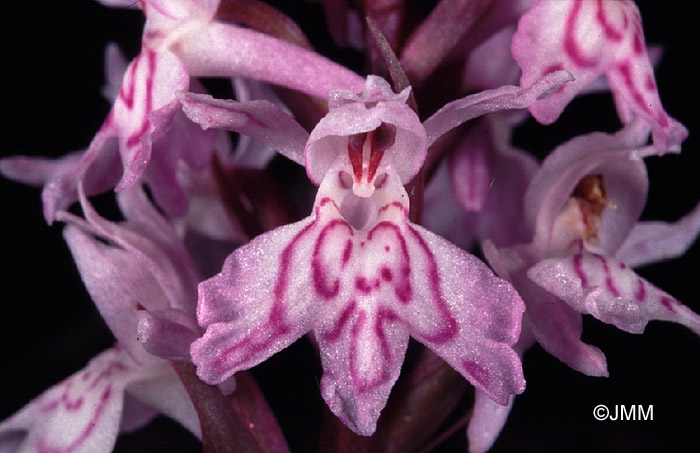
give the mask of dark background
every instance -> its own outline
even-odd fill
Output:
[[[644,335],[629,335],[586,317],[583,340],[602,348],[607,357],[611,378],[590,378],[576,373],[536,347],[525,355],[526,394],[518,398],[509,421],[495,447],[495,451],[523,450],[616,451],[700,451],[700,339],[685,328],[668,323],[652,322]],[[101,97],[103,49],[109,41],[119,42],[131,59],[139,50],[142,18],[139,11],[110,10],[90,0],[13,2],[2,13],[2,59],[3,121],[0,130],[0,155],[5,156],[20,154],[55,156],[86,147],[110,108]],[[0,179],[0,273],[2,284],[0,299],[0,420],[6,418],[48,387],[83,367],[91,357],[112,345],[112,339],[84,289],[61,236],[61,226],[48,227],[43,220],[39,191]],[[665,109],[691,130],[682,155],[648,159],[651,182],[649,202],[643,218],[673,221],[690,210],[700,197],[700,129],[698,71],[700,15],[690,1],[640,2],[647,43],[664,45],[666,51],[656,75]],[[312,451],[321,402],[316,389],[320,373],[308,347],[301,342],[260,366],[256,373],[279,415],[293,451]],[[575,133],[606,127],[603,123],[613,109],[609,96],[597,96],[579,101],[554,128],[531,127],[519,135],[522,145],[537,145],[546,150]],[[683,258],[640,269],[641,274],[700,313],[700,248],[696,243]],[[121,451],[197,451],[197,443],[173,423],[161,418],[144,433],[121,438],[117,450]],[[597,422],[591,414],[596,404],[654,404],[654,421]],[[310,17],[320,17],[317,6],[293,1],[288,9],[322,50],[328,48],[326,36],[311,24]],[[464,449],[462,429],[444,451]]]

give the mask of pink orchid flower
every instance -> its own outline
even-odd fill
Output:
[[[575,81],[563,87],[546,100],[529,106],[530,111],[537,120],[544,124],[549,124],[555,121],[574,96],[604,74],[613,93],[618,115],[623,123],[627,124],[637,117],[642,118],[653,133],[653,142],[659,154],[669,151],[678,152],[688,133],[685,127],[666,113],[661,104],[653,72],[653,68],[645,42],[638,7],[630,0],[539,0],[520,20],[512,44],[512,53],[523,72],[520,84],[527,86],[547,72],[565,69],[574,75]]]
[[[82,370],[46,391],[0,425],[0,444],[3,450],[42,452],[68,451],[79,452],[111,451],[120,431],[130,431],[145,425],[161,412],[175,419],[199,437],[200,429],[198,416],[183,385],[168,360],[190,361],[189,346],[200,334],[195,318],[196,285],[200,279],[187,252],[171,226],[151,205],[141,187],[136,186],[119,194],[120,205],[127,221],[119,225],[99,217],[81,192],[81,204],[86,220],[64,212],[57,213],[57,218],[67,223],[64,235],[84,282],[98,309],[117,339],[117,346],[98,355]]]
[[[426,345],[500,405],[525,388],[519,361],[511,346],[519,333],[520,299],[514,291],[474,257],[408,220],[408,196],[403,186],[420,170],[429,144],[448,130],[472,118],[494,110],[522,108],[569,80],[568,73],[555,73],[525,90],[508,86],[474,95],[449,104],[423,123],[405,103],[409,90],[395,95],[385,80],[370,75],[361,95],[342,89],[330,93],[330,111],[309,134],[272,104],[263,102],[237,103],[194,94],[182,94],[184,113],[204,127],[223,127],[262,139],[296,162],[305,164],[309,178],[320,185],[311,217],[260,236],[234,252],[225,262],[222,272],[201,284],[197,318],[206,334],[191,346],[199,376],[208,383],[219,383],[241,370],[255,366],[313,329],[320,351],[324,373],[320,389],[331,410],[348,426],[361,435],[373,434],[380,413],[398,376],[410,335]]]
[[[511,281],[527,305],[523,320],[523,332],[516,348],[521,353],[536,341],[547,351],[574,369],[590,376],[608,376],[606,356],[597,347],[581,342],[582,314],[587,314],[630,333],[642,333],[650,320],[669,321],[684,325],[700,336],[700,317],[674,298],[637,274],[631,267],[679,256],[692,244],[700,231],[700,205],[677,223],[637,222],[646,201],[648,180],[643,158],[656,153],[654,146],[647,146],[648,128],[637,119],[616,134],[594,133],[575,138],[555,149],[545,160],[531,182],[525,196],[525,214],[532,242],[497,249],[490,240],[483,243],[484,253],[498,275]],[[485,451],[491,446],[504,424],[510,408],[496,405],[477,391],[475,406],[468,430],[472,451]]]
[[[121,80],[120,88],[108,92],[117,93],[111,111],[85,153],[70,167],[61,172],[44,188],[44,215],[49,223],[53,222],[56,212],[67,208],[76,198],[76,188],[79,182],[92,178],[101,182],[93,188],[105,190],[115,184],[117,192],[128,188],[141,178],[148,183],[159,205],[173,218],[187,213],[188,198],[175,175],[182,164],[194,170],[201,170],[208,164],[216,145],[217,134],[206,133],[192,124],[181,114],[176,92],[182,90],[203,91],[198,83],[189,81],[191,77],[246,77],[280,85],[322,98],[326,98],[330,88],[341,87],[360,90],[364,80],[351,71],[309,50],[236,25],[217,21],[215,16],[221,0],[185,0],[176,2],[156,0],[145,0],[140,3],[146,17],[141,53],[131,62],[123,73],[119,64],[107,64],[111,74],[107,77],[114,82]],[[132,6],[135,2],[103,1],[106,6]],[[122,174],[116,174],[119,165],[113,165],[121,159]]]

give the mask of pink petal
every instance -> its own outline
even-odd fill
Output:
[[[182,382],[173,369],[171,364],[162,360],[161,367],[147,369],[148,375],[143,379],[132,382],[127,387],[127,392],[143,403],[154,408],[159,412],[175,420],[197,437],[201,439],[201,429],[198,415],[192,402]]]
[[[431,144],[446,132],[469,120],[488,113],[503,110],[521,109],[528,106],[539,99],[545,98],[565,84],[573,79],[570,73],[563,71],[556,71],[540,78],[535,81],[527,88],[521,89],[514,86],[504,86],[496,89],[488,90],[448,103],[423,123],[428,137],[428,144]]]
[[[633,228],[625,241],[615,255],[617,259],[632,267],[640,266],[678,257],[685,253],[697,238],[700,231],[700,203],[692,211],[676,222],[671,223],[656,221],[638,222]]]
[[[69,224],[64,231],[64,236],[70,248],[83,281],[105,320],[116,336],[134,357],[144,361],[151,361],[152,357],[144,353],[142,345],[137,340],[137,326],[136,311],[141,309],[158,310],[176,308],[194,318],[195,286],[198,278],[192,262],[170,226],[148,203],[145,194],[136,195],[135,188],[121,194],[123,210],[130,222],[121,225],[107,221],[99,216],[84,197],[81,203],[87,222],[68,214],[59,217]]]
[[[317,315],[316,297],[308,285],[311,281],[309,265],[304,261],[313,254],[313,239],[319,233],[313,229],[315,223],[311,218],[300,222],[282,227],[260,236],[237,250],[227,258],[222,271],[216,276],[200,284],[197,317],[199,325],[207,329],[203,337],[193,343],[191,353],[193,361],[198,367],[198,376],[209,383],[221,383],[240,369],[247,369],[261,362],[287,346],[310,330]]]
[[[481,391],[476,390],[474,403],[471,416],[467,430],[468,444],[470,453],[479,453],[486,452],[490,449],[503,428],[511,411],[514,397],[510,397],[507,405],[503,406],[496,403]]]
[[[596,347],[583,343],[580,339],[582,332],[582,319],[580,314],[575,311],[561,300],[534,284],[525,273],[528,267],[539,259],[540,254],[532,245],[516,246],[499,250],[489,241],[484,241],[481,246],[485,256],[498,275],[511,281],[525,302],[526,308],[523,320],[523,331],[516,347],[521,353],[529,346],[528,341],[531,336],[549,353],[576,370],[591,376],[608,376],[606,360],[604,354]]]
[[[475,386],[499,404],[506,405],[509,395],[522,392],[525,386],[520,361],[512,346],[517,340],[520,332],[520,320],[525,307],[521,299],[509,283],[495,276],[482,262],[443,239],[418,226],[409,226],[405,237],[408,245],[411,267],[414,308],[408,303],[398,312],[399,316],[408,321],[410,334],[423,343],[445,360]]]
[[[557,70],[569,70],[576,79],[545,100],[528,107],[537,120],[547,125],[556,120],[564,108],[575,95],[604,73],[607,77],[614,95],[618,113],[623,123],[628,123],[636,116],[643,118],[654,132],[654,145],[659,152],[680,149],[680,144],[687,136],[687,130],[679,123],[667,115],[661,104],[654,79],[653,70],[645,45],[639,11],[632,1],[622,0],[575,1],[571,0],[541,0],[521,18],[512,45],[512,53],[522,70],[521,85],[527,86],[544,75]]]
[[[573,369],[589,376],[608,376],[607,363],[604,353],[598,348],[581,341],[582,329],[582,319],[581,315],[557,297],[534,284],[524,275],[518,275],[514,282],[517,289],[526,302],[525,318],[528,322],[533,335],[539,344],[550,354],[562,361]]]
[[[243,168],[264,168],[276,154],[274,149],[264,142],[253,139],[246,135],[239,135],[237,145],[232,159],[225,159],[224,162],[236,167]],[[232,83],[234,88],[235,98],[240,102],[245,102],[264,99],[282,107],[285,112],[290,113],[285,107],[283,103],[278,97],[270,85],[265,83],[253,80],[239,78],[235,78]]]
[[[490,138],[484,127],[476,127],[466,133],[456,152],[450,157],[450,176],[454,197],[461,208],[468,212],[477,212],[481,211],[488,197],[491,184],[494,180],[491,165],[492,152]]]
[[[143,303],[152,309],[165,308],[169,305],[167,299],[152,276],[145,270],[136,257],[121,249],[102,243],[76,226],[70,225],[64,229],[64,237],[71,251],[84,283],[102,316],[114,334],[135,357],[143,357],[148,360],[135,336],[137,324],[135,316],[138,305]]]
[[[119,137],[120,147],[124,169],[124,174],[116,190],[122,190],[132,185],[144,171],[151,157],[151,144],[164,133],[179,105],[175,96],[175,91],[188,89],[189,81],[187,70],[175,55],[166,51],[155,51],[145,47],[142,52],[128,67],[113,109],[103,127],[105,133]],[[150,119],[153,114],[158,115],[157,125]]]
[[[158,416],[159,412],[150,406],[143,403],[127,393],[124,395],[123,410],[121,424],[119,430],[120,433],[131,433],[149,424],[154,418]]]
[[[347,154],[340,154],[319,188],[313,215],[305,220],[262,235],[233,253],[227,260],[222,273],[200,285],[198,320],[207,333],[193,344],[191,352],[201,378],[216,384],[241,369],[252,367],[313,328],[320,345],[324,370],[322,393],[330,407],[350,428],[363,435],[371,434],[400,369],[409,334],[429,346],[478,387],[504,405],[509,395],[525,388],[519,359],[510,346],[518,339],[523,303],[509,284],[497,278],[475,258],[425,230],[407,223],[407,196],[391,160],[382,163],[376,172],[382,176],[367,198],[356,196],[348,179],[351,165]]]
[[[424,204],[422,225],[456,245],[466,250],[471,250],[476,239],[476,217],[468,214],[458,205],[452,192],[448,161],[446,160],[440,164],[425,188],[424,195]]]
[[[303,159],[302,153],[309,134],[292,118],[277,106],[268,101],[263,100],[243,102],[238,102],[231,100],[218,100],[210,96],[191,93],[180,93],[179,97],[182,103],[183,110],[188,117],[204,129],[213,128],[220,128],[241,133],[262,141],[276,149],[286,157],[302,165]]]
[[[543,260],[528,271],[528,276],[539,285],[563,300],[579,312],[590,314],[598,319],[631,333],[642,333],[649,320],[661,320],[674,322],[684,325],[700,336],[700,317],[672,297],[640,277],[630,268],[616,259],[597,254],[579,253],[569,257]]]
[[[140,310],[136,313],[138,339],[150,354],[169,360],[191,362],[190,349],[191,343],[199,337],[199,331],[190,315],[175,309],[151,310]]]
[[[98,355],[84,369],[49,389],[33,400],[28,405],[0,424],[0,444],[9,451],[67,451],[79,453],[90,453],[98,451],[112,451],[119,430],[125,387],[131,382],[142,377],[143,373],[124,351],[115,348]]]
[[[467,250],[471,249],[474,240],[489,240],[499,247],[528,242],[531,238],[524,221],[523,196],[538,166],[536,160],[529,154],[510,146],[510,127],[508,120],[511,114],[486,116],[464,132],[462,139],[456,144],[456,154],[437,170],[426,187],[423,223],[428,229],[446,238],[455,244]],[[475,145],[487,147],[484,165],[488,166],[488,172],[492,175],[487,179],[481,179],[481,184],[475,184],[469,167],[455,165],[464,153],[471,153]],[[462,197],[469,197],[468,193],[478,193],[480,198],[484,198],[477,212],[465,212],[464,207],[470,205],[476,208],[476,203],[460,202],[461,206],[457,206],[458,193],[463,193]],[[485,142],[482,136],[488,136],[489,140]],[[448,167],[451,174],[447,182]]]
[[[364,89],[359,95],[347,90],[337,90],[331,93],[329,101],[330,111],[316,126],[312,131],[305,149],[305,163],[309,177],[316,185],[321,182],[326,172],[343,152],[347,153],[348,145],[348,136],[375,130],[383,123],[394,125],[397,129],[394,144],[386,150],[386,159],[390,159],[403,182],[408,183],[419,170],[425,158],[427,147],[425,131],[417,116],[405,103],[408,96],[408,89],[396,95],[387,82],[376,76],[368,76]]]
[[[494,88],[504,85],[511,85],[517,83],[520,72],[509,50],[515,27],[511,26],[503,28],[486,39],[468,52],[462,76],[462,92],[468,92]]]
[[[226,77],[245,77],[259,80],[293,89],[323,99],[327,98],[331,90],[341,88],[358,92],[362,90],[364,79],[355,73],[313,52],[255,31],[228,24],[213,22],[204,27],[182,37],[177,46],[177,55],[183,60],[191,76]]]
[[[324,372],[321,382],[321,393],[332,412],[352,430],[358,434],[368,436],[375,432],[377,420],[399,375],[408,343],[409,334],[406,328],[392,311],[362,309],[358,303],[351,301],[347,305],[340,316],[339,325],[333,330],[317,329],[316,334]],[[341,334],[339,330],[347,325],[347,330]]]

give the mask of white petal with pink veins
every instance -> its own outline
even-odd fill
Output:
[[[9,444],[15,447],[10,451],[25,452],[60,452],[83,453],[108,452],[112,450],[119,430],[122,412],[124,390],[129,383],[143,377],[143,373],[124,351],[119,349],[111,349],[99,355],[88,364],[86,368],[46,391],[14,415],[0,424],[0,446],[4,448]]]
[[[605,322],[632,333],[642,333],[648,321],[659,320],[675,322],[684,325],[700,336],[700,317],[675,299],[636,274],[632,269],[614,258],[584,252],[563,258],[546,259],[533,266],[528,272],[528,276],[539,285],[563,300],[582,313],[588,313]]]
[[[565,70],[572,72],[575,80],[561,88],[547,99],[533,104],[528,108],[538,121],[548,125],[555,121],[569,102],[580,92],[602,75],[606,75],[615,99],[618,113],[623,123],[628,123],[635,117],[641,117],[653,131],[655,146],[659,152],[678,151],[688,133],[684,126],[669,116],[662,107],[654,78],[653,69],[645,44],[639,12],[635,4],[629,0],[601,0],[593,1],[557,0],[539,0],[520,20],[512,44],[513,56],[523,71],[521,86],[528,86],[539,78],[554,71]]]

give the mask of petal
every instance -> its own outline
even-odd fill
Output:
[[[154,408],[159,412],[178,422],[197,437],[201,439],[201,429],[198,415],[184,385],[169,363],[162,361],[161,367],[157,369],[152,369],[143,379],[131,381],[126,388],[127,392],[143,403]]]
[[[188,252],[172,226],[156,209],[151,203],[142,187],[137,186],[119,194],[117,198],[121,211],[128,220],[124,223],[109,222],[100,216],[82,194],[81,205],[85,217],[96,233],[136,257],[158,283],[167,298],[170,307],[194,314],[195,288],[200,279]],[[142,304],[148,309],[148,304]]]
[[[627,238],[615,255],[617,259],[632,267],[640,266],[681,256],[696,240],[700,231],[700,203],[692,211],[676,222],[672,223],[655,221],[639,222],[634,226]]]
[[[625,239],[642,211],[645,203],[648,187],[646,168],[640,157],[641,151],[639,147],[645,144],[647,134],[636,125],[631,125],[615,134],[593,133],[577,137],[557,147],[544,161],[541,168],[534,177],[525,195],[526,217],[530,228],[535,231],[535,239],[541,250],[551,250],[567,247],[570,238],[555,228],[556,221],[580,180],[589,175],[602,175],[609,202],[602,213],[601,222],[597,237],[600,243],[598,249],[613,254]]]
[[[526,307],[525,318],[528,322],[533,335],[543,349],[569,366],[573,369],[589,376],[608,376],[607,364],[605,356],[599,348],[585,343],[581,341],[582,329],[582,319],[581,315],[557,297],[537,286],[524,275],[516,275],[514,281],[515,286],[525,301]]]
[[[598,319],[631,333],[642,333],[649,320],[661,320],[674,322],[684,325],[700,336],[700,317],[669,295],[640,277],[625,264],[613,258],[595,254],[579,253],[570,257],[543,260],[528,271],[528,276],[536,283],[563,300],[579,312],[590,314]]]
[[[148,311],[140,310],[136,313],[138,340],[144,344],[144,348],[152,355],[169,360],[191,362],[190,349],[191,343],[199,337],[198,329],[193,320],[187,313],[174,309]]]
[[[468,52],[461,80],[463,92],[477,91],[494,88],[504,85],[509,85],[517,83],[520,72],[509,51],[513,34],[515,30],[514,25],[503,28],[486,39]],[[508,6],[517,2],[498,2],[499,7],[504,4]]]
[[[520,361],[511,346],[518,340],[524,304],[511,285],[493,274],[482,262],[441,238],[418,226],[409,226],[406,236],[409,252],[414,299],[398,311],[398,315],[409,321],[409,333],[445,360],[476,387],[502,406],[507,404],[509,395],[523,392],[525,384]]]
[[[450,173],[447,158],[439,166],[426,186],[424,194],[424,206],[422,224],[429,230],[445,238],[454,244],[466,250],[471,250],[476,239],[476,217],[468,214],[458,205],[452,192]]]
[[[18,412],[0,424],[0,448],[4,451],[67,451],[85,453],[112,451],[118,433],[122,416],[123,398],[125,387],[134,380],[144,376],[143,371],[139,369],[124,351],[116,348],[104,352],[93,359],[84,369],[49,389]]]
[[[259,80],[293,89],[325,100],[332,89],[341,88],[360,92],[364,84],[364,79],[348,69],[331,61],[320,55],[292,44],[255,31],[228,24],[214,22],[181,37],[177,46],[177,54],[185,64],[192,76],[225,77],[245,77]]]
[[[540,77],[553,71],[562,69],[570,71],[576,80],[562,88],[546,100],[535,103],[528,108],[538,121],[548,125],[556,120],[564,108],[575,95],[604,73],[607,77],[613,92],[621,120],[626,124],[635,116],[641,117],[654,131],[654,143],[658,151],[677,150],[687,135],[687,130],[663,110],[654,79],[653,70],[644,41],[639,11],[632,1],[605,1],[589,2],[553,0],[542,0],[521,18],[512,45],[512,53],[522,70],[521,85],[527,86]]]
[[[84,197],[80,202],[88,222],[68,214],[60,216],[69,224],[64,231],[64,236],[70,248],[83,281],[101,313],[116,336],[132,354],[144,360],[151,360],[136,339],[137,320],[136,311],[140,309],[159,310],[176,307],[194,319],[195,286],[198,279],[193,263],[170,227],[148,202],[144,193],[137,196],[137,187],[120,194],[122,208],[130,222],[121,225],[107,221],[99,216]]]
[[[233,159],[223,161],[230,163],[230,165],[242,168],[264,168],[275,155],[275,150],[264,142],[252,139],[248,136],[243,134],[238,137],[238,141]],[[236,78],[232,81],[236,99],[240,102],[246,102],[258,99],[262,99],[267,100],[279,106],[286,112],[291,115],[289,111],[275,93],[270,85],[258,81]]]
[[[571,74],[565,71],[556,71],[536,80],[527,88],[523,89],[513,86],[504,86],[496,89],[488,90],[448,103],[424,122],[429,145],[446,132],[469,120],[485,114],[503,110],[508,110],[525,108],[537,100],[546,97],[566,83],[573,80]]]
[[[392,311],[383,311],[381,307],[375,311],[359,308],[355,301],[349,301],[332,330],[317,329],[316,334],[324,372],[321,382],[321,393],[332,412],[352,430],[358,434],[368,436],[375,432],[377,420],[399,375],[410,335]]]
[[[510,146],[510,126],[502,115],[493,114],[485,117],[468,130],[458,144],[457,151],[450,160],[451,172],[452,194],[464,210],[468,212],[463,227],[471,228],[477,240],[491,240],[498,247],[527,242],[530,238],[524,219],[523,196],[537,168],[537,162],[532,156],[525,152]]]
[[[510,397],[507,405],[503,406],[496,403],[481,391],[476,390],[474,403],[470,420],[467,429],[468,444],[470,453],[478,453],[487,452],[493,444],[503,428],[506,422],[512,408],[514,397]]]
[[[143,403],[127,393],[124,396],[122,419],[119,431],[121,433],[131,433],[149,424],[159,414],[157,410]]]
[[[151,143],[159,138],[169,126],[179,105],[175,95],[176,91],[188,89],[189,77],[186,69],[180,60],[172,53],[165,51],[156,52],[145,47],[142,52],[128,67],[113,109],[103,127],[105,131],[119,137],[121,157],[125,170],[116,190],[123,190],[134,184],[144,171],[151,157]]]
[[[318,312],[317,297],[309,286],[312,280],[306,259],[313,254],[314,239],[318,236],[313,219],[308,218],[300,222],[282,227],[260,236],[237,250],[227,258],[222,271],[216,276],[200,284],[197,316],[199,324],[206,329],[204,336],[192,344],[191,354],[200,378],[209,383],[220,383],[239,370],[249,368],[261,362],[293,342],[311,329]]]
[[[145,304],[150,308],[164,308],[168,306],[168,302],[158,284],[139,262],[136,257],[121,249],[101,242],[74,225],[68,225],[64,231],[64,237],[71,251],[83,281],[98,309],[117,339],[123,342],[124,346],[136,357],[147,359],[135,336],[137,324],[135,314],[139,304]]]
[[[364,89],[359,95],[345,90],[337,90],[331,93],[329,102],[331,109],[327,115],[323,117],[312,131],[304,152],[307,173],[312,182],[319,184],[328,170],[332,167],[340,154],[348,152],[348,136],[375,130],[383,123],[392,124],[397,128],[393,145],[386,150],[386,159],[390,159],[402,182],[407,184],[421,168],[427,151],[427,143],[424,129],[414,111],[405,104],[409,93],[408,88],[398,94],[394,93],[387,81],[375,76],[368,76]]]
[[[211,96],[191,93],[180,93],[179,97],[182,103],[183,110],[188,117],[204,129],[212,128],[220,128],[241,133],[262,141],[274,148],[286,157],[299,164],[303,164],[303,158],[302,153],[308,138],[308,133],[292,118],[279,107],[265,100],[242,102],[215,99]]]
[[[10,179],[30,185],[45,188],[42,192],[43,210],[47,223],[52,224],[58,211],[66,209],[78,199],[77,186],[82,179],[86,193],[92,195],[104,192],[115,185],[121,175],[116,141],[108,140],[105,134],[98,134],[89,148],[86,152],[75,152],[57,159],[51,159],[19,156],[7,158],[0,160],[0,174]]]
[[[450,156],[450,176],[453,194],[461,208],[468,212],[477,212],[481,211],[488,197],[491,184],[494,180],[492,172],[491,158],[493,153],[488,132],[485,127],[476,127],[466,133],[463,139],[458,145],[457,151]]]

